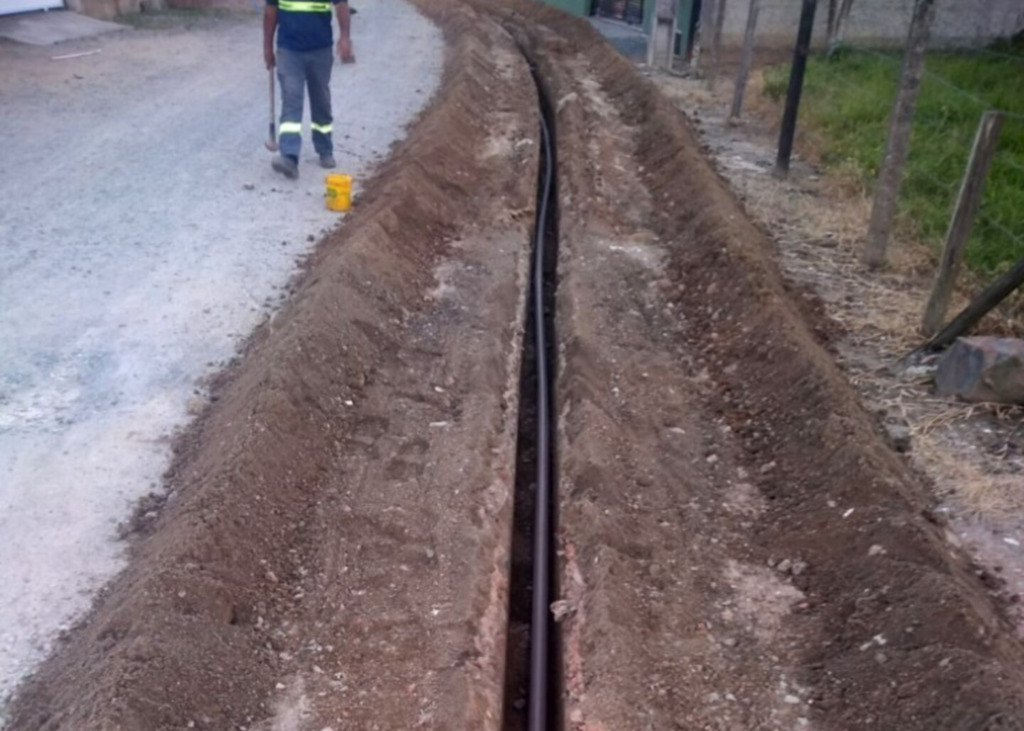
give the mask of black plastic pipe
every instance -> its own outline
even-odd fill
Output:
[[[533,298],[537,372],[537,474],[535,504],[530,663],[530,677],[528,699],[528,731],[543,731],[547,729],[548,715],[550,591],[551,585],[551,476],[550,395],[544,308],[544,273],[547,218],[554,177],[551,132],[541,103],[541,131],[544,159],[544,170],[535,229],[533,272]]]

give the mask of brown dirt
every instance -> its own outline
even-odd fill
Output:
[[[700,134],[718,168],[734,189],[751,218],[771,235],[783,273],[799,295],[814,293],[818,308],[831,320],[829,337],[840,365],[868,409],[886,426],[910,434],[900,447],[938,503],[934,510],[949,519],[949,540],[962,545],[1011,603],[1018,634],[1024,636],[1024,610],[1018,600],[1024,593],[1024,556],[1019,547],[1024,528],[1024,496],[1020,489],[1024,475],[1024,408],[993,404],[968,404],[935,394],[927,367],[901,361],[924,340],[918,329],[935,271],[934,251],[906,225],[898,227],[885,271],[869,272],[859,260],[871,204],[859,174],[844,167],[826,169],[818,163],[824,139],[811,128],[796,148],[809,162],[799,161],[788,181],[778,181],[768,174],[773,162],[780,107],[762,94],[756,82],[748,92],[752,110],[738,126],[724,119],[732,96],[728,83],[710,94],[704,84],[661,75],[654,82],[681,108],[699,118]],[[1022,325],[1012,320],[1013,307],[987,316],[974,330],[984,334],[1014,334]],[[967,276],[950,312],[958,311],[983,284]]]
[[[445,29],[450,45],[442,91],[408,140],[372,182],[351,222],[321,245],[291,303],[256,333],[239,367],[226,376],[208,413],[178,442],[165,510],[137,541],[131,566],[99,600],[95,610],[24,688],[12,711],[13,729],[211,729],[480,727],[498,711],[503,643],[494,629],[503,619],[523,293],[536,173],[537,106],[528,69],[505,33],[457,7],[445,8]]]
[[[538,64],[556,114],[559,147],[560,253],[556,322],[559,339],[559,533],[566,729],[953,729],[967,731],[1024,728],[1022,651],[998,605],[932,516],[925,490],[881,438],[815,333],[829,324],[786,291],[766,239],[704,160],[686,119],[623,59],[607,50],[586,24],[531,2],[422,0],[421,5],[443,25],[451,47],[443,93],[371,188],[351,223],[321,247],[292,303],[261,330],[202,421],[181,441],[166,506],[138,543],[134,562],[20,695],[14,708],[14,729],[413,729],[495,729],[499,721],[522,299],[535,176],[537,108],[528,74],[509,33]]]
[[[770,245],[700,156],[687,122],[620,58],[604,51],[588,27],[548,12],[523,10],[542,27],[524,26],[557,105],[562,187],[562,254],[557,324],[564,351],[560,388],[563,594],[575,608],[564,624],[569,652],[564,663],[571,725],[577,728],[964,728],[1020,727],[1021,647],[964,556],[951,549],[929,517],[927,493],[883,441],[813,331],[829,328],[814,309],[794,304],[772,259]]]

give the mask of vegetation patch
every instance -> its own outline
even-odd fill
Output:
[[[1024,48],[1019,43],[1007,41],[980,51],[930,54],[915,119],[910,154],[901,195],[901,220],[937,250],[943,241],[981,114],[989,108],[1007,111],[998,152],[991,169],[981,210],[966,255],[968,267],[985,276],[1004,269],[1024,256]],[[830,57],[816,56],[808,64],[800,122],[823,137],[822,162],[832,169],[852,170],[867,186],[873,185],[883,156],[889,117],[900,74],[902,55],[865,50],[842,49]],[[778,100],[784,96],[790,67],[786,64],[765,70],[765,93]]]

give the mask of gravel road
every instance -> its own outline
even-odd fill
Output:
[[[0,462],[0,725],[3,699],[49,650],[55,637],[87,609],[94,594],[125,562],[117,530],[139,498],[158,488],[169,459],[170,436],[201,403],[202,380],[219,369],[254,326],[280,303],[297,259],[341,219],[322,207],[323,179],[306,136],[298,184],[275,177],[263,146],[267,122],[266,73],[262,66],[259,18],[243,17],[178,19],[162,30],[137,29],[49,49],[0,43],[0,121],[8,138],[0,165]],[[340,169],[363,177],[429,100],[438,85],[444,45],[437,29],[402,0],[378,0],[360,5],[352,34],[359,63],[335,68],[335,144]],[[52,62],[51,56],[99,48],[101,54]]]

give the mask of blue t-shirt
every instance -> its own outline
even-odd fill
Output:
[[[347,0],[266,0],[267,4],[278,7],[277,44],[279,48],[300,52],[316,50],[331,46],[333,42],[332,25],[332,5]]]

